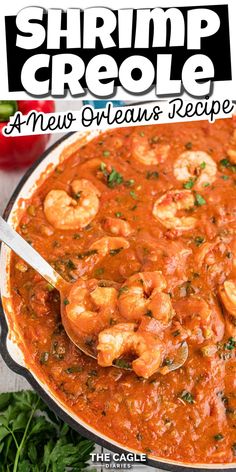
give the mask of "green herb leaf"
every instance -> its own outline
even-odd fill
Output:
[[[180,398],[186,402],[186,403],[193,404],[195,403],[193,395],[189,392],[185,390],[183,390],[180,395],[179,398]]]
[[[202,206],[206,204],[206,202],[204,198],[199,194],[196,191],[195,194],[195,205],[198,206]]]
[[[135,201],[136,199],[137,201],[138,197],[135,191],[133,190],[130,191],[130,195]]]
[[[42,401],[37,394],[31,391],[25,391],[9,394],[0,394],[0,472],[64,472],[67,470],[74,470],[83,471],[87,466],[87,462],[90,458],[90,454],[94,448],[93,442],[85,439],[54,415]]]
[[[146,174],[146,179],[151,180],[157,180],[159,177],[159,173],[156,171],[148,171]]]
[[[188,189],[192,189],[195,183],[195,179],[190,178],[188,182],[187,180],[187,182],[183,184],[183,188]]]
[[[120,184],[123,183],[123,178],[121,174],[114,169],[112,169],[112,170],[108,177],[108,185],[110,188],[114,188],[115,186]]]
[[[198,236],[194,238],[194,242],[197,247],[201,246],[201,244],[203,244],[205,240],[204,237],[200,236]]]
[[[224,349],[228,350],[232,351],[231,350],[235,349],[236,345],[236,339],[235,341],[233,337],[230,337],[226,343],[224,345]]]
[[[118,367],[125,369],[127,369],[131,368],[131,363],[123,359],[117,359],[112,363]]]
[[[224,439],[224,437],[221,433],[217,433],[219,434],[214,435],[214,439],[217,441],[220,441]]]

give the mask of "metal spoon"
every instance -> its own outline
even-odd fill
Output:
[[[0,219],[0,240],[3,242],[23,260],[36,271],[55,288],[59,291],[61,303],[61,317],[63,326],[67,334],[73,343],[86,355],[96,359],[96,354],[80,339],[79,339],[71,326],[68,318],[66,315],[64,301],[70,289],[71,284],[64,280],[48,263],[42,256],[13,229],[11,227],[1,216]],[[171,364],[167,367],[170,372],[181,367],[187,359],[188,355],[188,346],[186,342],[184,342],[177,351],[176,355]],[[133,369],[125,367],[128,371]],[[114,364],[115,368],[120,366]]]

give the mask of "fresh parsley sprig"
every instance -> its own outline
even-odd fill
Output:
[[[43,402],[35,392],[29,391],[24,391],[13,393],[4,393],[0,394],[0,472],[50,472],[83,471],[87,466],[87,462],[94,447],[93,442],[83,438],[55,415],[50,410]]]

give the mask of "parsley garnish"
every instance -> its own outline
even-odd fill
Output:
[[[236,345],[236,342],[233,337],[230,337],[226,343],[224,345],[224,349],[228,350],[232,350],[235,349]]]
[[[121,294],[128,291],[129,290],[128,286],[124,286],[120,288],[119,288],[118,292],[118,296],[119,298]]]
[[[188,189],[192,189],[195,183],[195,179],[190,178],[188,182],[187,180],[187,182],[183,184],[183,188]]]
[[[22,391],[14,393],[0,393],[0,467],[2,471],[39,471],[41,472],[73,470],[84,470],[90,458],[90,454],[94,448],[94,442],[83,438],[55,415],[43,402],[34,391]]]
[[[146,174],[146,179],[151,180],[157,180],[159,177],[159,173],[156,171],[148,171]]]
[[[183,390],[179,397],[180,398],[185,401],[185,402],[190,404],[194,404],[194,399],[193,395],[189,392],[185,390]]]
[[[137,200],[138,198],[138,197],[135,191],[133,190],[130,191],[130,195],[133,199]]]
[[[83,259],[87,257],[89,257],[98,253],[99,252],[95,249],[91,250],[89,250],[84,252],[84,253],[77,254],[77,258],[79,259]]]
[[[236,172],[236,165],[233,165],[226,157],[224,160],[223,158],[220,162],[220,164],[221,166],[226,168],[230,170],[234,173]]]
[[[118,367],[125,369],[127,369],[131,368],[131,363],[123,359],[118,359],[116,360],[112,363]]]
[[[104,158],[105,157],[109,157],[110,153],[110,151],[108,150],[104,150],[103,153]]]
[[[101,163],[100,165],[100,169],[105,177],[106,177],[107,184],[110,188],[114,188],[115,186],[123,183],[123,176],[113,168],[112,168],[111,172],[108,172],[107,167],[105,163]]]
[[[195,205],[198,206],[202,206],[206,204],[206,202],[204,198],[199,194],[196,191],[195,194]]]
[[[214,435],[214,439],[217,441],[222,441],[220,440],[224,439],[224,437],[221,433],[217,433],[219,434]]]
[[[198,236],[196,238],[195,236],[194,242],[197,247],[201,246],[205,240],[204,237]]]

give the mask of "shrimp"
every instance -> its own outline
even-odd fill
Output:
[[[236,130],[234,130],[233,134],[230,141],[231,147],[227,150],[227,154],[232,164],[236,165]]]
[[[128,249],[130,245],[128,241],[125,238],[121,237],[113,237],[105,236],[100,239],[96,241],[90,246],[89,250],[94,250],[98,251],[99,255],[103,257],[104,257],[113,251],[117,250],[118,249]]]
[[[127,237],[128,236],[132,233],[132,229],[129,223],[126,221],[119,218],[107,217],[104,223],[104,229],[111,232],[113,234],[119,236]]]
[[[119,310],[122,316],[130,321],[138,321],[144,315],[152,317],[165,324],[168,324],[173,317],[174,313],[169,295],[163,292],[163,291],[167,286],[166,282],[161,272],[157,271],[145,272],[136,274],[128,278],[124,284],[120,289],[119,293],[120,293],[118,302]]]
[[[229,246],[223,242],[219,239],[215,240],[217,241],[203,243],[199,249],[195,257],[195,260],[198,267],[205,269],[207,276],[208,282],[211,284],[217,282],[217,284],[222,284],[225,280],[227,276],[230,272],[232,268],[233,264],[232,258],[227,256],[231,254],[230,253]]]
[[[236,335],[236,281],[234,280],[228,280],[224,282],[224,283],[219,289],[219,294],[222,302],[226,310],[225,317],[225,322],[226,330],[229,336],[231,336],[235,337]]]
[[[187,181],[191,178],[195,183],[195,189],[201,189],[206,184],[212,184],[216,178],[217,166],[213,159],[206,153],[201,151],[186,151],[180,155],[174,164],[174,174],[177,180],[182,181]]]
[[[178,211],[183,210],[189,210],[193,208],[195,203],[193,193],[189,190],[173,190],[168,192],[155,201],[153,208],[153,216],[164,226],[169,229],[174,229],[184,231],[192,230],[195,226],[197,221],[195,217],[187,216],[177,217],[176,215]]]
[[[176,318],[181,324],[181,325],[186,331],[189,337],[193,343],[200,344],[207,339],[213,340],[216,342],[221,340],[224,334],[224,320],[220,309],[214,299],[210,299],[207,301],[200,297],[195,295],[188,297],[180,298],[175,304]]]
[[[97,335],[100,331],[106,327],[115,314],[117,302],[117,291],[115,287],[109,286],[102,287],[98,285],[98,280],[92,279],[85,281],[80,279],[80,280],[73,284],[71,289],[67,297],[67,303],[65,306],[65,311],[66,317],[70,324],[76,335],[84,337],[85,336]]]
[[[132,362],[132,367],[135,373],[139,376],[147,379],[159,369],[162,361],[162,356],[160,343],[153,335],[143,334],[135,332],[136,326],[134,323],[119,323],[113,327],[105,330],[100,333],[98,338],[99,340],[97,348],[98,354],[98,364],[104,367],[112,365],[114,360],[116,360],[124,354],[130,352],[137,354],[138,358]]]
[[[137,161],[145,165],[156,165],[165,161],[168,155],[170,149],[170,145],[158,143],[154,144],[150,143],[145,136],[139,134],[132,137],[132,147],[133,155]]]
[[[220,287],[219,291],[221,299],[224,305],[224,306],[230,315],[234,318],[236,318],[236,281],[234,280],[228,280],[224,282],[223,286]]]
[[[68,195],[66,191],[62,190],[51,190],[47,195],[44,201],[44,212],[47,219],[51,225],[57,229],[71,230],[84,228],[92,221],[98,212],[99,208],[99,199],[100,193],[94,185],[89,181],[85,179],[75,180],[71,182],[71,187],[73,192],[74,198]]]

